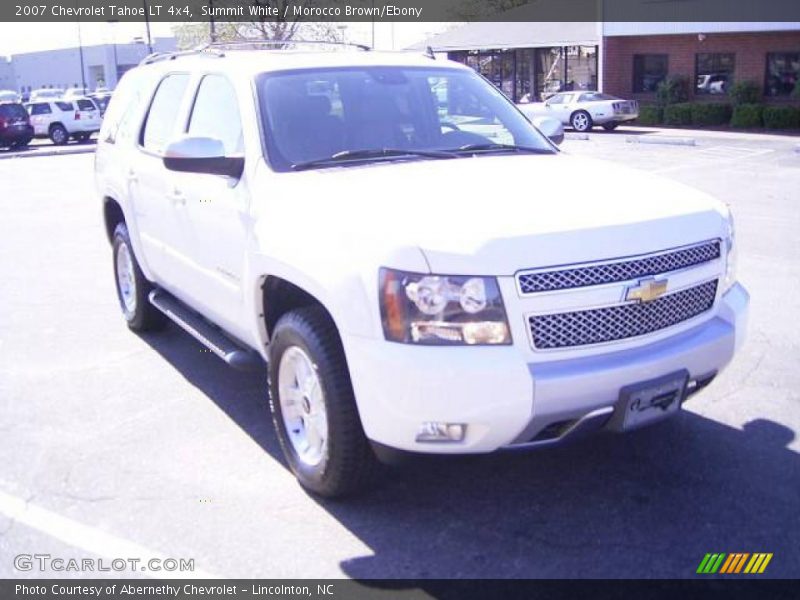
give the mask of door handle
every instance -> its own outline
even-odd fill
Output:
[[[186,198],[180,190],[174,189],[168,196],[175,206],[180,206],[186,204]]]
[[[139,180],[138,179],[136,172],[131,169],[132,170],[129,170],[127,174],[127,178],[128,182],[133,183],[134,183]]]

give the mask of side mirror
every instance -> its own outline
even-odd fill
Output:
[[[564,129],[560,120],[550,117],[533,117],[531,120],[532,124],[542,133],[548,137],[554,144],[559,145],[564,141]]]
[[[184,136],[168,145],[163,158],[163,162],[166,168],[173,171],[195,173],[222,175],[237,179],[241,177],[244,167],[244,156],[225,156],[224,144],[219,140],[213,138],[194,136]]]

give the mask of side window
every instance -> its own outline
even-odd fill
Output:
[[[60,102],[55,102],[55,103],[59,109],[66,112],[70,112],[74,110],[72,103],[66,102],[62,102],[58,101]]]
[[[175,127],[181,102],[190,77],[186,74],[172,74],[165,77],[160,83],[150,106],[144,126],[142,130],[140,142],[146,150],[160,154],[171,140]]]
[[[91,100],[86,99],[82,99],[77,101],[77,105],[80,110],[89,111],[93,110],[97,110],[97,108]]]
[[[48,103],[38,103],[30,105],[30,114],[33,115],[51,114],[51,109]]]
[[[206,75],[201,82],[194,103],[188,128],[188,135],[213,138],[222,141],[227,156],[238,154],[243,151],[242,125],[235,91],[227,79],[218,75]]]
[[[552,96],[545,102],[548,104],[564,104],[565,102],[565,95],[563,94],[556,94]]]

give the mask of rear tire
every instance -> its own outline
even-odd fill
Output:
[[[149,302],[148,296],[153,286],[144,276],[137,262],[130,240],[126,224],[122,222],[117,225],[113,237],[113,260],[116,290],[121,309],[128,326],[131,330],[139,332],[159,329],[163,327],[167,318]]]
[[[63,145],[67,143],[69,139],[69,135],[67,131],[63,125],[57,124],[50,127],[49,137],[54,145]]]
[[[353,493],[367,486],[373,479],[378,467],[378,461],[363,431],[341,342],[335,325],[324,309],[317,305],[294,310],[282,316],[277,323],[271,340],[268,371],[270,407],[277,436],[290,468],[304,488],[323,497],[338,497]]]
[[[570,119],[570,123],[573,129],[578,132],[585,132],[591,130],[593,126],[592,118],[588,112],[582,110],[574,112]]]

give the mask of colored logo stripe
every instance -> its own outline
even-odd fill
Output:
[[[702,560],[696,571],[699,574],[714,574],[718,572],[721,574],[737,574],[741,573],[750,574],[759,574],[764,572],[773,555],[772,553],[733,553],[729,554],[723,553],[707,553]]]

